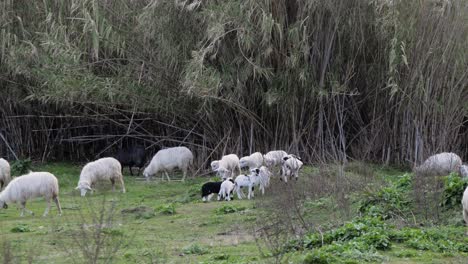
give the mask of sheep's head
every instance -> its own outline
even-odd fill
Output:
[[[217,160],[213,161],[212,160],[211,164],[210,164],[213,171],[217,171],[219,167],[219,161]]]
[[[6,202],[2,201],[0,201],[0,207],[4,209],[8,209],[8,206]]]
[[[248,167],[248,157],[243,157],[239,160],[239,164],[241,168]]]
[[[265,156],[264,154],[263,157],[264,161],[266,165],[266,166],[271,167],[274,165],[274,160]]]
[[[82,198],[83,197],[86,195],[87,191],[93,191],[93,189],[91,188],[89,183],[87,182],[79,182],[77,187],[74,189],[80,190]]]
[[[223,180],[227,179],[230,175],[231,177],[231,171],[230,171],[225,168],[221,167],[217,169],[216,172],[220,175]]]
[[[254,176],[258,176],[260,172],[260,169],[259,168],[255,168],[251,170],[251,175]]]
[[[149,167],[148,165],[144,170],[143,173],[143,175],[147,180],[150,176],[149,170],[150,172]]]

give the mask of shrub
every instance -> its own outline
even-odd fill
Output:
[[[231,205],[232,204],[226,204],[220,207],[215,210],[215,213],[218,214],[222,215],[223,214],[228,214],[243,211],[247,208],[244,207]]]
[[[27,159],[17,160],[12,162],[11,165],[11,171],[12,175],[18,176],[21,175],[28,173],[29,170],[31,170],[32,164],[31,160],[28,157]]]
[[[24,224],[18,224],[18,225],[12,228],[10,232],[17,233],[31,232],[31,230],[28,225]]]
[[[457,173],[452,173],[444,178],[444,188],[442,200],[441,205],[446,208],[452,208],[460,205],[464,190],[468,187],[468,178],[461,178]]]
[[[186,254],[201,255],[209,253],[209,251],[208,249],[197,244],[192,244],[183,248],[183,253]]]
[[[164,205],[163,205],[159,207],[159,211],[161,214],[170,215],[176,214],[176,212],[175,205],[172,203]]]

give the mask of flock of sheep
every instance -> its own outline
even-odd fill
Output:
[[[227,155],[218,160],[211,163],[212,169],[224,180],[220,182],[209,182],[202,186],[202,196],[204,201],[210,199],[213,194],[218,194],[218,199],[230,200],[233,192],[236,191],[240,200],[243,196],[241,187],[247,187],[249,191],[248,198],[253,197],[254,187],[259,186],[263,194],[269,183],[271,174],[270,169],[281,164],[281,170],[284,181],[287,181],[287,177],[298,177],[298,173],[303,164],[299,157],[290,155],[283,151],[272,151],[264,155],[258,152],[240,159],[234,154]],[[52,199],[55,203],[60,216],[62,211],[59,200],[59,186],[57,178],[49,172],[32,172],[15,178],[11,180],[9,163],[4,159],[0,159],[0,190],[4,189],[0,194],[0,207],[6,209],[10,203],[16,203],[20,205],[22,217],[26,211],[33,215],[32,211],[26,209],[27,200],[38,197],[43,197],[47,203],[43,216],[48,214]],[[97,181],[110,181],[114,192],[116,181],[121,187],[122,194],[126,191],[122,172],[123,166],[129,166],[132,175],[131,166],[143,167],[144,161],[144,149],[136,147],[117,154],[116,158],[106,157],[88,163],[82,168],[76,189],[80,191],[82,197],[89,191],[94,191],[93,187]],[[193,166],[193,154],[187,147],[174,147],[160,150],[156,153],[149,164],[144,170],[143,175],[149,181],[153,175],[161,172],[170,180],[168,173],[176,168],[183,171],[183,180],[185,180],[188,170]],[[251,170],[249,175],[241,174],[241,168],[247,167]],[[239,175],[233,180],[235,170],[239,170]]]
[[[242,190],[243,186],[248,189],[247,199],[254,197],[254,188],[258,187],[263,195],[270,182],[273,170],[280,174],[280,179],[285,182],[294,177],[297,181],[303,162],[299,157],[281,150],[275,150],[262,155],[259,151],[240,159],[234,154],[225,155],[220,159],[211,162],[211,169],[220,176],[221,181],[204,183],[201,190],[203,201],[209,201],[214,194],[218,194],[218,200],[223,199],[227,201],[231,200],[234,192],[241,200],[244,196]],[[0,158],[0,190],[4,189],[0,194],[0,208],[6,209],[10,203],[16,203],[20,205],[22,217],[25,212],[33,213],[25,208],[27,200],[38,197],[43,197],[47,203],[43,216],[47,215],[50,209],[51,201],[55,202],[60,216],[62,211],[59,200],[59,186],[57,178],[49,172],[29,172],[28,174],[11,179],[9,163],[4,159]],[[129,166],[132,175],[131,166],[144,167],[144,150],[136,148],[126,153],[118,153],[117,158],[109,157],[99,159],[88,163],[82,168],[76,189],[81,191],[81,196],[85,196],[88,191],[94,191],[93,187],[96,182],[104,180],[111,181],[113,191],[117,182],[121,185],[122,194],[126,192],[122,172],[122,166]],[[170,180],[168,172],[177,169],[183,170],[183,181],[193,164],[193,154],[187,147],[174,147],[160,150],[156,153],[149,164],[144,170],[143,175],[149,181],[153,175],[161,172]],[[446,175],[452,172],[459,172],[462,177],[468,177],[468,166],[462,164],[461,158],[453,153],[444,152],[431,156],[421,165],[413,169],[417,173],[431,173],[439,175]],[[464,220],[468,226],[468,187],[462,196],[463,214]],[[249,174],[242,174],[242,168],[249,168]]]

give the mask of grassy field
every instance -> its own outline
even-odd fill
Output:
[[[208,178],[191,179],[185,182],[163,182],[155,181],[148,183],[127,175],[125,179],[127,190],[126,194],[110,191],[110,184],[104,183],[97,186],[98,191],[83,198],[79,196],[79,192],[74,189],[78,180],[80,168],[78,165],[64,164],[49,164],[34,167],[34,171],[50,171],[60,179],[60,199],[63,210],[63,216],[57,216],[57,209],[53,207],[48,217],[41,217],[46,204],[39,198],[26,205],[36,216],[19,217],[19,212],[13,205],[7,210],[0,210],[0,241],[2,245],[1,253],[3,262],[20,263],[91,263],[94,255],[100,255],[98,262],[119,263],[273,263],[274,259],[268,254],[262,256],[259,252],[252,230],[259,220],[261,209],[253,201],[239,200],[228,202],[201,202],[199,191],[201,186]],[[467,263],[468,257],[467,253],[424,250],[412,248],[403,243],[395,243],[390,250],[378,250],[380,258],[368,261],[390,263]],[[325,197],[317,201],[312,201],[307,216],[315,223],[324,224],[329,223],[338,224],[344,220],[349,220],[356,215],[356,205],[351,206],[351,213],[345,216],[337,212],[333,199]],[[286,254],[289,263],[301,263],[309,251],[303,249]],[[456,223],[445,227],[459,237],[464,231],[460,216],[455,215]],[[403,173],[398,171],[376,169],[380,178],[392,178]],[[257,196],[257,200],[270,198]]]

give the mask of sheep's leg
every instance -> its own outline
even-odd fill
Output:
[[[20,203],[21,205],[21,212],[20,216],[22,217],[24,216],[24,212],[26,212],[32,215],[33,215],[35,214],[31,211],[27,209],[26,209],[25,205],[26,207],[26,201],[24,201]]]
[[[125,184],[124,183],[123,176],[122,176],[119,178],[122,190],[122,193],[126,193]]]
[[[59,214],[58,212],[59,217],[62,213],[62,211],[61,206],[59,201],[58,196],[54,196],[56,197],[53,197],[53,199],[57,207]]]
[[[132,167],[133,166],[129,166],[130,175],[133,176]]]
[[[187,169],[186,167],[183,171],[182,183],[183,181],[184,183],[187,173]]]
[[[47,203],[46,209],[45,210],[43,214],[43,217],[46,217],[48,214],[50,210],[51,204],[51,203],[50,199],[45,198],[45,199]]]
[[[238,187],[237,185],[236,190],[238,198],[238,199],[242,199],[242,196],[241,191],[239,185]]]
[[[111,178],[113,179],[110,179],[110,180],[112,184],[112,190],[114,193],[115,189],[115,179]]]
[[[170,179],[167,171],[164,171],[164,173],[167,178],[168,182],[170,182]]]

